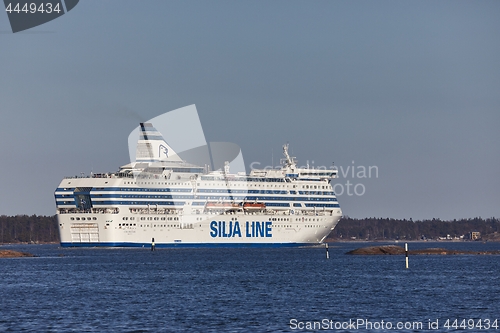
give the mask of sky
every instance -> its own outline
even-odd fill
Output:
[[[0,155],[3,161],[0,174],[0,215],[55,215],[54,191],[64,176],[112,171],[129,162],[128,135],[141,122],[195,103],[207,142],[233,142],[240,147],[247,168],[277,165],[285,142],[301,166],[330,167],[334,161],[341,177],[333,181],[344,215],[356,218],[376,217],[450,220],[475,217],[500,217],[500,19],[500,1],[179,1],[83,0],[68,13],[52,21],[22,32],[12,33],[6,13],[0,13]]]

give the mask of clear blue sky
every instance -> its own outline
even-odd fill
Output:
[[[500,217],[500,1],[167,1],[85,0],[60,18],[22,33],[11,34],[6,13],[0,14],[0,154],[2,161],[0,176],[0,214],[55,214],[53,192],[63,177],[80,173],[116,171],[119,166],[128,162],[127,136],[138,123],[183,106],[196,104],[207,141],[234,142],[241,147],[246,164],[259,161],[263,167],[280,158],[282,144],[288,142],[300,165],[330,166],[333,161],[340,168],[377,166],[379,177],[361,178],[349,174],[335,182],[345,187],[346,182],[363,185],[366,192],[362,196],[342,194],[338,198],[345,214],[354,217],[434,218]]]

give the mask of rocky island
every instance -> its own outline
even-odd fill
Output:
[[[427,248],[429,249],[412,250],[408,251],[408,255],[477,255],[496,254],[500,254],[500,250],[488,251],[473,251],[453,250],[441,248]],[[402,255],[406,253],[403,247],[392,245],[385,245],[383,246],[375,246],[360,248],[348,252],[345,254],[354,255]]]
[[[0,249],[0,258],[9,258],[28,257],[35,257],[35,255],[29,253],[16,251],[12,250],[8,250]]]

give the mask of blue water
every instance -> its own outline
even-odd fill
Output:
[[[447,319],[480,319],[500,322],[500,255],[411,256],[409,270],[404,269],[404,256],[350,256],[343,253],[370,243],[338,243],[329,245],[330,259],[326,260],[324,248],[240,249],[163,249],[152,252],[146,249],[63,249],[55,245],[18,245],[1,247],[29,252],[40,256],[35,258],[0,259],[0,332],[32,331],[37,332],[303,332],[298,328],[318,321],[335,332],[448,331],[444,326]],[[499,250],[500,243],[410,243],[410,249],[433,247],[474,250]],[[406,330],[379,326],[382,321],[391,323],[422,322],[422,329],[416,326]],[[350,319],[352,325],[359,320],[369,320],[373,326],[347,326]],[[429,330],[429,321],[438,323],[438,330]],[[481,331],[477,327],[467,332]],[[486,331],[500,331],[492,327]],[[451,327],[449,331],[462,330]]]

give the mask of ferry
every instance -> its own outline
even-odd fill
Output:
[[[64,178],[55,191],[56,210],[62,247],[272,247],[308,246],[321,244],[335,227],[342,215],[340,207],[330,182],[337,177],[337,169],[299,168],[295,159],[289,155],[287,144],[283,146],[283,157],[280,168],[258,170],[254,169],[248,174],[244,172],[231,173],[228,161],[221,169],[213,171],[207,166],[194,165],[182,159],[167,143],[151,123],[140,123],[135,161],[120,167],[119,171]]]

